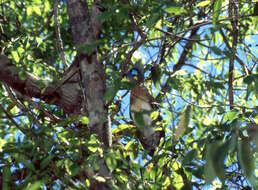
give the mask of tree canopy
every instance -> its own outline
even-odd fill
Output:
[[[257,49],[258,1],[186,0],[71,0],[0,0],[0,185],[2,190],[13,189],[170,189],[258,189],[258,59]],[[157,122],[157,131],[163,131],[165,135],[160,141],[153,154],[149,154],[140,141],[141,134],[129,116],[129,94],[133,87],[122,76],[137,63],[141,63],[144,68],[144,82],[159,109],[152,112],[151,117],[155,119],[160,115],[163,119]]]

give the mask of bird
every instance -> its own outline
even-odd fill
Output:
[[[153,155],[156,147],[158,147],[161,138],[165,136],[163,131],[155,131],[156,125],[156,120],[161,120],[160,114],[154,122],[151,117],[151,113],[158,110],[157,103],[156,105],[153,97],[152,97],[144,83],[144,70],[142,65],[137,64],[124,75],[133,85],[130,96],[130,114],[131,118],[136,126],[139,130],[141,134],[140,140],[145,150],[147,150],[149,155]]]

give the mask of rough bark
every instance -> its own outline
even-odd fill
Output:
[[[85,47],[98,40],[101,29],[101,23],[99,23],[98,18],[101,12],[98,5],[99,1],[95,1],[91,8],[91,13],[88,6],[84,0],[67,0],[68,11],[70,24],[72,30],[72,34],[74,42],[78,50],[81,50],[77,53],[83,56],[79,61],[80,70],[84,92],[85,93],[87,109],[89,116],[91,133],[97,134],[100,140],[104,143],[106,147],[111,147],[111,136],[110,127],[108,124],[107,109],[105,106],[103,98],[105,91],[105,81],[104,68],[103,64],[98,61],[97,52],[97,47],[91,47],[91,53],[85,51]]]
[[[92,134],[97,134],[99,140],[105,144],[104,149],[111,147],[111,126],[108,120],[108,112],[103,98],[106,90],[105,81],[104,65],[99,62],[97,55],[97,47],[92,47],[90,53],[86,51],[87,45],[90,45],[98,39],[101,32],[102,25],[98,22],[98,17],[101,13],[100,8],[97,4],[101,1],[95,0],[91,7],[91,12],[85,0],[67,0],[67,4],[70,24],[72,30],[72,34],[75,45],[79,51],[78,50],[78,54],[82,57],[79,61],[80,72],[82,80],[83,89],[85,96],[85,101],[87,109],[89,119],[90,123],[89,122],[90,129]],[[104,161],[100,156],[98,162],[100,167],[99,174],[107,179],[111,179],[111,174],[108,169]],[[91,189],[110,189],[107,182],[103,183],[95,181],[94,180]]]

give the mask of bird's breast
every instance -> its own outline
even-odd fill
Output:
[[[140,98],[134,98],[131,104],[131,111],[139,112],[142,111],[148,111],[152,110],[152,108],[149,102],[146,101]]]

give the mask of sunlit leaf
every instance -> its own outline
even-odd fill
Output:
[[[44,11],[47,12],[51,9],[51,6],[48,0],[45,0],[44,3],[45,6]]]
[[[222,0],[215,0],[215,2],[213,12],[213,17],[212,19],[213,25],[214,28],[216,25],[217,20],[218,20],[222,5]]]
[[[17,51],[13,51],[11,52],[13,59],[14,57],[15,62],[17,62],[17,64],[20,60],[20,56],[19,56]]]
[[[117,166],[117,160],[113,157],[107,154],[105,157],[105,162],[107,166],[112,173],[113,169],[114,171]]]
[[[158,119],[159,115],[159,111],[156,111],[152,112],[150,116],[151,120],[154,120]]]
[[[123,124],[121,125],[120,125],[112,130],[113,135],[114,134],[118,133],[127,129],[133,128],[134,126],[133,125]]]
[[[229,112],[228,112],[224,115],[225,121],[233,121],[233,120],[238,118],[238,116],[239,112],[237,110],[233,110]]]
[[[29,184],[26,188],[26,190],[35,190],[42,189],[40,187],[42,186],[42,182],[38,181],[36,182],[32,183],[34,184]]]
[[[37,15],[41,15],[41,11],[39,6],[33,6],[33,10]]]
[[[94,176],[95,179],[100,182],[105,182],[106,181],[104,177],[100,176]]]
[[[210,0],[205,0],[207,1],[203,1],[197,4],[196,7],[204,7],[210,4]]]
[[[80,120],[83,124],[88,125],[89,123],[89,118],[85,116],[81,116],[83,117],[80,117]]]
[[[181,7],[175,6],[170,6],[172,7],[165,8],[164,11],[170,14],[180,15],[180,14],[188,12],[186,10]]]
[[[26,9],[27,13],[27,16],[30,16],[31,15],[33,11],[33,7],[32,6],[28,6]]]

